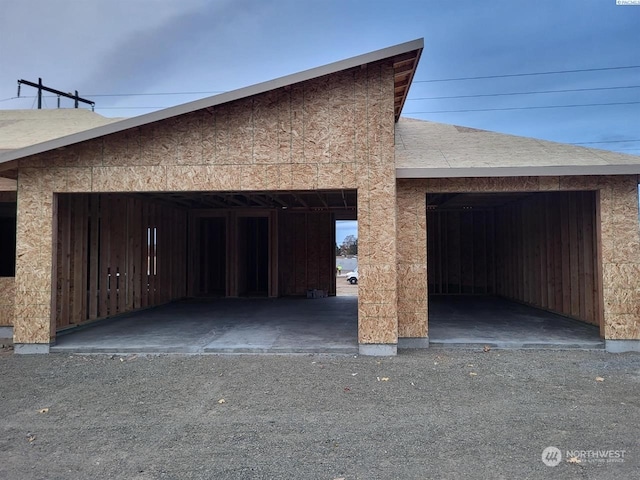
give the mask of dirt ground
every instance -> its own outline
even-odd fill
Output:
[[[352,285],[347,281],[345,277],[336,277],[336,296],[358,296],[358,285]]]
[[[543,479],[640,479],[640,354],[613,355],[594,351],[504,351],[433,350],[408,352],[389,358],[341,356],[70,356],[59,354],[31,356],[5,354],[0,356],[0,479],[326,479]],[[562,456],[557,466],[546,466],[542,461],[543,448],[557,446]],[[575,455],[595,450],[618,452],[616,462]]]

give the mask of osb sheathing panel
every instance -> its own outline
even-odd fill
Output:
[[[415,195],[422,196],[429,193],[483,192],[564,191],[581,191],[590,190],[599,192],[600,243],[601,257],[604,335],[608,339],[640,339],[640,288],[637,283],[640,276],[640,229],[638,219],[638,177],[634,176],[544,177],[427,179],[398,181],[401,189],[413,187]],[[399,244],[404,243],[404,237],[399,233]]]
[[[428,311],[427,300],[427,281],[426,196],[422,190],[411,186],[405,180],[399,180],[397,184],[397,243],[398,333],[399,337],[426,337],[428,333],[427,316]]]
[[[0,277],[0,326],[12,326],[14,323],[15,297],[15,277]]]
[[[17,300],[21,308],[16,318],[16,343],[48,343],[50,338],[51,257],[53,192],[113,192],[251,190],[271,190],[358,189],[359,244],[361,272],[359,303],[359,340],[365,343],[396,343],[397,336],[395,188],[393,99],[394,93],[393,68],[390,62],[379,62],[233,102],[132,129],[20,160],[18,187],[18,255],[16,279]]]

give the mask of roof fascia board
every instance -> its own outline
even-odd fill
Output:
[[[219,105],[313,79],[388,58],[415,50],[422,50],[424,46],[424,39],[418,39],[353,57],[278,78],[217,95],[171,107],[109,124],[8,152],[0,155],[0,163],[6,162],[111,134],[163,120],[202,109]]]
[[[396,178],[403,179],[442,178],[477,178],[500,177],[547,176],[614,175],[635,175],[640,174],[640,160],[638,164],[571,166],[520,167],[492,167],[470,168],[396,168]]]

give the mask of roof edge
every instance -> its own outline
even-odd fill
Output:
[[[576,176],[611,175],[640,175],[640,162],[639,164],[568,166],[496,167],[462,168],[396,168],[396,179],[448,178],[522,177],[527,176]]]
[[[8,152],[0,153],[0,164],[21,158],[92,139],[163,120],[202,109],[219,105],[316,78],[399,55],[416,50],[422,50],[424,46],[424,38],[417,39],[356,56],[249,86],[149,113],[119,121],[73,134]]]

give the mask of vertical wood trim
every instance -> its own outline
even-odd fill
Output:
[[[580,317],[580,307],[579,260],[580,251],[579,247],[580,243],[578,237],[578,214],[575,194],[569,194],[569,213],[568,217],[569,223],[569,265],[570,271],[569,275],[570,281],[570,310],[564,312],[575,317]]]
[[[58,262],[59,236],[59,194],[53,194],[52,203],[52,245],[51,245],[53,254],[52,256],[51,279],[58,279],[58,270],[60,266]],[[49,338],[54,339],[59,320],[58,311],[58,304],[59,300],[58,293],[58,287],[51,289],[50,306],[50,327]]]
[[[570,233],[568,207],[568,203],[564,197],[560,202],[561,241],[562,283],[562,308],[559,312],[566,313],[571,312],[571,283],[570,260]]]
[[[544,206],[546,225],[545,233],[546,249],[546,264],[545,266],[547,274],[546,278],[547,300],[547,308],[554,310],[556,309],[554,284],[557,280],[555,276],[554,258],[555,258],[553,235],[554,231],[553,214],[554,204],[552,195],[546,194]]]
[[[71,197],[71,211],[72,221],[71,230],[72,247],[70,254],[73,262],[72,283],[72,288],[70,294],[72,298],[72,310],[70,313],[70,324],[77,324],[82,322],[83,306],[83,299],[85,291],[85,285],[83,284],[84,256],[84,216],[83,199],[76,194]]]
[[[269,269],[269,291],[268,293],[269,297],[278,297],[279,288],[278,285],[278,266],[279,262],[278,251],[279,251],[278,244],[278,219],[275,211],[271,211],[269,214],[269,250],[270,254]],[[335,255],[334,253],[333,258],[335,263]],[[334,279],[335,284],[335,275],[333,275]]]
[[[94,195],[87,195],[90,206],[90,223],[89,242],[90,246],[89,265],[89,313],[88,318],[91,320],[98,318],[98,308],[99,298],[98,293],[99,271],[99,211],[98,196]]]
[[[585,307],[584,318],[592,324],[599,325],[595,314],[596,306],[597,289],[595,287],[595,270],[594,231],[594,219],[595,215],[594,192],[583,192],[582,196],[583,214],[583,229],[584,253],[583,257],[584,267],[584,272]]]
[[[71,227],[72,223],[70,203],[70,198],[66,195],[53,195],[58,197],[59,217],[62,220],[61,235],[60,241],[62,246],[61,263],[62,261],[61,292],[61,300],[59,326],[64,327],[70,325],[70,317],[71,297],[70,293],[71,287],[71,269],[72,265],[71,250]]]
[[[600,337],[605,338],[604,310],[603,287],[602,245],[602,220],[601,211],[602,195],[600,189],[595,194],[595,224],[594,233],[595,257],[594,261],[595,271],[595,317],[600,329]]]

